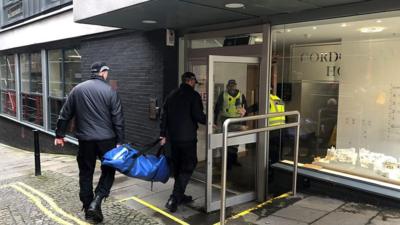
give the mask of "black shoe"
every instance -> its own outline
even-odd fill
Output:
[[[101,202],[103,198],[103,197],[96,195],[94,199],[90,204],[87,210],[86,216],[84,217],[88,220],[91,220],[96,223],[99,223],[103,221],[103,215],[101,209]]]
[[[83,209],[80,211],[84,211],[85,215],[85,219],[88,220],[89,218],[88,214],[87,213],[89,206],[90,205],[83,205],[82,208]]]
[[[182,198],[181,202],[179,203],[182,204],[187,204],[193,201],[193,200],[192,196],[184,195]]]
[[[178,203],[175,197],[173,196],[171,196],[167,202],[165,206],[168,210],[169,209],[170,212],[176,212],[178,207]]]

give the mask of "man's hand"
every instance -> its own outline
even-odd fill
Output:
[[[61,145],[61,147],[64,147],[65,142],[64,138],[55,138],[54,143],[55,146]]]
[[[246,115],[246,110],[242,107],[241,106],[238,110],[241,117],[244,117],[245,113]]]
[[[161,141],[160,139],[160,144],[161,146],[165,145],[166,141],[166,137],[160,137]]]

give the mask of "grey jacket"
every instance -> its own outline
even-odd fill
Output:
[[[93,140],[104,140],[116,138],[117,143],[121,144],[124,143],[124,120],[121,102],[116,92],[106,83],[102,77],[96,76],[92,76],[91,79],[79,84],[73,88],[62,108],[58,120],[56,130],[56,138],[64,137],[69,121],[75,116],[76,132],[76,137],[80,140],[90,141]]]

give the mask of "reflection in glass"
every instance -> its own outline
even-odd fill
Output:
[[[41,126],[43,126],[42,95],[42,76],[41,53],[32,53],[30,54],[21,54],[20,57],[21,86],[21,103],[22,107],[21,114],[22,112],[21,118],[25,121],[31,122]]]
[[[16,117],[16,112],[15,77],[15,61],[13,55],[8,55],[6,56],[0,56],[0,92],[1,106],[0,104],[1,113],[7,114]]]
[[[71,90],[75,86],[82,81],[81,70],[80,68],[81,64],[81,57],[78,49],[74,48],[75,49],[71,49],[61,50],[62,49],[52,50],[48,51],[49,75],[49,112],[50,116],[49,125],[51,130],[55,129],[59,113],[62,107],[66,97]],[[74,127],[74,123],[75,122],[71,121],[67,133],[68,135],[73,136]]]

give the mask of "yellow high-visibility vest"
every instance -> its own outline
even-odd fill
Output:
[[[285,107],[283,102],[278,96],[271,94],[269,96],[270,111],[268,112],[272,113],[276,113],[285,112]],[[269,126],[274,126],[281,125],[285,124],[285,116],[278,116],[276,117],[270,117],[269,120],[268,118]]]
[[[241,95],[240,91],[238,92],[236,96],[232,97],[234,96],[229,95],[229,93],[225,91],[223,95],[223,102],[222,115],[225,117],[229,118],[233,118],[240,117],[240,114],[237,107],[237,102],[239,99],[239,105],[240,107],[242,103],[241,100]]]

